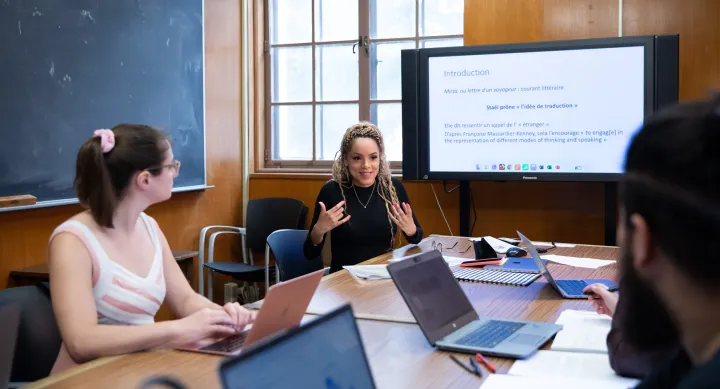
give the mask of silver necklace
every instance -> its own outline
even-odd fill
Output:
[[[372,198],[374,192],[375,184],[374,182],[373,187],[373,189],[369,198],[368,197],[368,201],[364,204],[361,202],[357,193],[354,184],[353,186],[353,190],[355,194],[358,201],[363,208],[366,209],[369,204],[369,203]]]

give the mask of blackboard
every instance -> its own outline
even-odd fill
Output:
[[[46,204],[66,202],[77,198],[72,186],[78,148],[97,128],[108,128],[121,123],[139,123],[151,125],[168,132],[173,142],[173,152],[183,165],[174,189],[202,187],[206,184],[204,116],[203,0],[0,0],[0,196],[30,194]]]

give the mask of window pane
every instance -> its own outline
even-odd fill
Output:
[[[345,132],[349,127],[358,122],[359,114],[359,106],[356,104],[327,104],[316,106],[316,132],[317,130],[316,142],[317,160],[333,160],[340,147],[340,143]]]
[[[463,38],[450,38],[448,39],[439,39],[425,40],[421,41],[421,48],[449,47],[463,46],[464,42]]]
[[[359,18],[358,13],[358,0],[315,0],[315,40],[319,42],[326,41],[357,40],[359,35],[358,22]]]
[[[307,102],[312,101],[312,51],[311,46],[302,46],[300,47],[287,47],[273,48],[270,54],[272,58],[272,67],[270,76],[271,80],[272,95],[271,97],[273,102]]]
[[[370,37],[376,39],[416,37],[416,0],[370,0]]]
[[[313,151],[312,142],[313,121],[312,120],[312,105],[285,105],[271,107],[272,135],[272,158],[278,160],[311,160]]]
[[[402,49],[415,49],[415,41],[407,42],[377,43],[371,43],[370,48],[370,99],[377,100],[401,99],[401,61],[400,57]]]
[[[381,131],[383,135],[386,153],[386,157],[388,161],[402,161],[402,107],[401,103],[384,103],[380,104],[371,104],[371,121],[376,124]]]
[[[352,44],[344,45],[316,45],[316,101],[358,100],[358,55],[352,53]]]
[[[464,12],[464,0],[419,0],[420,6],[420,23],[419,30],[421,36],[452,35],[458,35],[463,34],[463,28],[464,22],[463,18]]]
[[[270,42],[274,44],[303,43],[308,43],[312,41],[312,4],[311,0],[270,0],[269,20]]]

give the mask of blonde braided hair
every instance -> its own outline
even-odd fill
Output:
[[[332,179],[339,184],[343,200],[346,200],[344,192],[344,188],[352,188],[353,183],[349,168],[345,163],[347,160],[353,141],[358,138],[367,138],[372,139],[377,143],[379,150],[379,166],[375,184],[376,186],[378,195],[384,200],[386,209],[389,213],[391,204],[399,204],[399,202],[395,188],[392,182],[392,178],[389,165],[386,159],[384,143],[382,134],[376,126],[368,122],[360,122],[347,129],[342,139],[340,147],[333,165]],[[392,222],[388,214],[388,220],[390,227],[391,238],[390,243],[390,249],[394,248],[395,242],[395,235],[392,226]]]

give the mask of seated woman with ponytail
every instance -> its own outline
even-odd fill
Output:
[[[376,126],[363,122],[350,127],[345,133],[341,142],[339,154],[333,166],[333,178],[322,187],[318,196],[310,229],[304,245],[304,254],[308,259],[317,258],[320,254],[325,241],[326,234],[331,231],[331,272],[341,270],[343,266],[356,264],[394,249],[396,234],[400,229],[409,243],[418,243],[422,240],[423,232],[411,208],[407,193],[401,181],[392,178],[386,158],[382,134]]]
[[[156,348],[171,348],[188,344],[209,342],[220,337],[235,334],[253,320],[253,315],[236,303],[219,306],[193,291],[174,258],[164,235],[155,220],[143,212],[148,206],[170,199],[174,178],[178,175],[180,163],[174,159],[172,148],[165,134],[151,127],[140,125],[120,125],[110,130],[99,130],[82,145],[78,153],[74,186],[81,204],[89,209],[72,217],[57,227],[50,238],[49,251],[50,283],[53,307],[63,342],[52,373],[96,358]],[[167,303],[178,319],[155,323],[154,317],[162,302]]]

